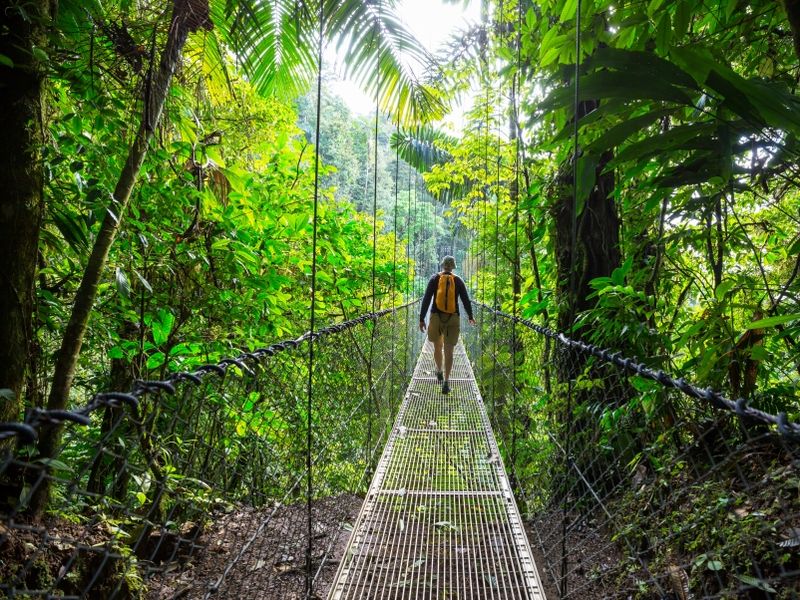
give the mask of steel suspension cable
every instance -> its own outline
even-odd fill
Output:
[[[500,202],[500,183],[501,161],[501,146],[500,135],[498,134],[496,147],[497,151],[496,179],[495,192],[495,221],[494,244],[494,279],[493,302],[495,309],[499,309],[498,300],[499,264],[498,260],[499,256],[499,224]],[[495,356],[497,356],[498,345],[497,340],[497,319],[493,318],[492,328],[493,350]],[[492,371],[492,400],[495,406],[497,402],[496,393],[497,370],[495,366]]]
[[[377,296],[376,289],[377,230],[377,195],[378,163],[378,137],[380,109],[379,104],[379,93],[376,88],[376,102],[374,126],[373,171],[372,239],[372,258],[371,275],[372,297],[372,313],[376,311]],[[372,446],[373,410],[377,410],[377,399],[375,395],[374,384],[372,374],[372,367],[374,355],[375,336],[378,322],[374,320],[370,340],[369,362],[367,368],[371,402],[368,411],[367,452],[368,470],[372,470],[372,457],[370,453]]]
[[[397,146],[395,160],[395,180],[393,226],[393,247],[392,270],[392,284],[391,303],[392,309],[394,309],[397,292],[397,246],[398,240],[397,236],[398,218],[399,175],[399,148]],[[396,328],[397,322],[395,314],[393,321],[392,338],[391,362],[392,366],[391,377],[391,397],[394,402],[395,396],[394,390],[395,386],[395,364]],[[396,132],[399,133],[399,125],[396,125]]]
[[[577,289],[577,275],[576,271],[577,259],[578,198],[577,194],[578,180],[579,134],[580,83],[581,47],[581,20],[582,0],[577,0],[576,9],[575,44],[575,62],[573,78],[574,91],[573,104],[573,141],[572,174],[573,191],[570,228],[570,258],[568,287],[570,296],[568,326],[571,332],[576,313]],[[568,592],[568,565],[567,542],[568,518],[568,497],[565,493],[562,502],[562,521],[560,597],[564,598]],[[567,405],[565,414],[564,475],[569,472],[571,452],[572,416],[574,388],[574,378],[572,373],[568,373]]]
[[[406,300],[411,297],[412,293],[411,266],[411,175],[411,167],[407,164],[408,171],[407,184],[406,215],[406,228],[405,232],[406,242],[406,275],[405,288]],[[408,329],[411,323],[407,323],[405,350],[404,372],[406,376],[410,366],[411,355],[410,357],[410,337]],[[411,316],[407,313],[407,320]]]
[[[417,188],[416,175],[414,178],[414,217],[412,223],[414,224],[413,247],[412,251],[415,265],[415,270],[414,277],[412,281],[412,292],[415,297],[417,294],[417,283],[419,267],[420,262],[418,252],[418,236],[419,230],[418,213]]]
[[[318,229],[319,179],[322,84],[322,77],[324,34],[324,1],[319,1],[319,22],[317,56],[317,98],[315,132],[314,185],[312,231],[312,250],[309,359],[307,390],[306,417],[306,461],[307,483],[306,487],[307,535],[305,580],[306,598],[310,599],[313,595],[312,560],[313,540],[312,505],[313,492],[312,453],[312,433],[314,347],[316,322],[317,237]]]
[[[488,242],[486,229],[489,189],[488,183],[489,179],[488,152],[490,133],[490,122],[489,111],[490,95],[488,81],[486,87],[486,95],[485,112],[486,116],[485,129],[484,160],[484,186],[482,220],[483,221],[482,250],[481,266],[485,271],[486,263],[486,250]],[[481,301],[486,303],[486,276],[480,277],[481,289]],[[481,329],[483,322],[481,320]]]
[[[514,257],[512,287],[512,315],[517,316],[518,296],[521,292],[520,272],[519,237],[518,229],[519,221],[520,169],[520,141],[518,106],[521,83],[521,35],[522,13],[522,1],[518,0],[517,7],[516,42],[516,52],[517,68],[512,81],[512,104],[511,108],[515,140],[514,179],[514,206],[513,210],[514,228]],[[518,409],[517,376],[517,333],[516,322],[512,322],[512,388],[513,392],[512,411],[512,424],[516,418]],[[513,465],[516,461],[517,429],[514,423],[512,427],[512,437],[510,461]]]

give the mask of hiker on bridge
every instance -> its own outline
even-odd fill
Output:
[[[421,331],[426,332],[425,318],[428,311],[428,305],[431,304],[431,312],[427,330],[427,336],[434,346],[434,357],[437,381],[442,382],[442,393],[446,394],[450,392],[449,378],[453,363],[454,348],[458,341],[460,330],[460,316],[456,297],[460,298],[470,324],[475,325],[471,304],[465,284],[461,278],[451,272],[456,268],[455,257],[446,255],[441,262],[442,271],[432,276],[428,283],[422,302],[419,327]],[[442,354],[444,352],[444,370]]]

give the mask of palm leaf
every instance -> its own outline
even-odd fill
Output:
[[[211,3],[212,20],[221,27],[227,43],[241,60],[241,66],[251,82],[262,94],[293,98],[306,91],[316,71],[315,36],[314,17],[301,5],[291,0],[245,1],[218,0]]]
[[[458,143],[457,139],[429,125],[424,125],[409,129],[401,129],[392,135],[390,141],[391,147],[399,152],[400,157],[421,173],[429,172],[433,167],[452,161],[453,157],[449,149]],[[468,179],[462,182],[452,182],[445,189],[429,190],[436,199],[446,204],[469,195],[477,182]]]
[[[436,90],[421,81],[415,70],[425,73],[434,62],[432,58],[411,33],[407,31],[398,18],[387,6],[367,0],[328,0],[325,5],[327,38],[338,40],[337,49],[342,55],[346,74],[351,77],[369,93],[376,97],[382,109],[394,116],[396,121],[403,123],[422,122],[442,117],[444,107]]]
[[[400,157],[421,173],[430,171],[433,166],[451,160],[452,156],[448,149],[458,143],[455,138],[429,125],[424,125],[409,129],[400,129],[391,135],[390,144],[391,148],[399,152]]]
[[[433,60],[412,34],[406,30],[392,10],[393,2],[379,4],[371,0],[319,0],[305,3],[294,0],[212,0],[212,20],[223,30],[228,44],[239,59],[248,78],[261,93],[293,98],[306,92],[317,71],[316,51],[319,32],[319,1],[323,2],[324,24],[323,31],[326,40],[336,40],[347,74],[377,99],[382,109],[393,115],[396,121],[404,123],[418,122],[440,117],[444,110],[436,90],[420,81],[415,70],[425,71]]]

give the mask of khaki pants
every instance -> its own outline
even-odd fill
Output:
[[[443,338],[445,345],[453,347],[457,344],[460,331],[460,316],[457,314],[431,313],[427,333],[428,339],[435,343],[439,338]]]

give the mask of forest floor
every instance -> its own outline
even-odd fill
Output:
[[[153,600],[203,599],[207,595],[263,521],[268,521],[250,547],[236,560],[213,598],[242,600],[248,598],[299,600],[304,597],[306,580],[305,549],[307,537],[305,504],[299,504],[275,509],[240,509],[227,514],[206,531],[198,542],[204,549],[181,565],[172,565],[148,581],[148,599]],[[318,573],[314,586],[315,597],[326,598],[364,499],[354,495],[341,495],[316,502],[313,507],[313,537],[315,545],[312,570]],[[602,574],[615,566],[620,557],[614,548],[602,542],[601,536],[589,528],[583,528],[571,532],[567,537],[570,547],[583,549],[570,567],[569,589],[576,600],[595,600],[606,596]],[[527,525],[527,532],[547,598],[559,597],[552,574],[558,575],[559,564],[553,564],[553,558],[560,556],[556,547],[549,555],[550,564],[538,550],[538,540],[554,540],[560,544],[561,528],[561,512],[541,516]],[[320,562],[323,555],[327,556],[320,570]]]
[[[305,598],[306,574],[307,517],[305,503],[256,509],[240,506],[220,516],[188,545],[172,552],[173,559],[157,564],[140,560],[139,566],[149,570],[144,597],[150,600],[198,600],[206,598],[233,600],[260,598],[267,600],[300,600]],[[59,575],[62,592],[79,594],[92,578],[90,597],[124,597],[139,598],[142,591],[113,576],[114,569],[107,556],[108,530],[99,524],[90,528],[60,521],[47,524],[48,532],[58,531],[58,536],[51,535],[47,551],[38,553],[33,550],[43,544],[36,529],[0,530],[3,541],[0,564],[0,581],[12,582],[12,574],[2,568],[14,564],[27,564],[27,584],[33,589]],[[314,502],[312,512],[314,598],[326,598],[363,502],[360,496],[344,494]],[[568,585],[571,599],[594,600],[610,596],[614,585],[605,575],[613,573],[622,558],[616,548],[590,526],[571,530],[567,540],[569,547],[577,549],[571,556]],[[541,514],[525,526],[547,598],[558,598],[556,583],[560,572],[561,512]],[[64,578],[64,564],[73,564],[77,576]],[[112,576],[106,583],[94,579],[99,572]],[[82,548],[79,561],[73,557],[77,546]],[[539,550],[542,544],[550,549],[545,557]],[[114,587],[115,593],[105,596]]]
[[[567,587],[570,599],[581,600],[596,600],[613,595],[614,587],[612,582],[606,581],[604,575],[614,571],[622,558],[616,546],[608,544],[608,538],[595,529],[586,526],[572,529],[567,535],[567,547],[572,549],[568,570]],[[526,522],[526,531],[539,573],[541,582],[547,598],[559,598],[557,583],[560,576],[561,564],[562,513],[558,511],[538,515],[535,520]],[[548,555],[544,556],[541,551],[542,542],[548,546]]]
[[[206,548],[185,562],[148,580],[148,598],[152,600],[203,599],[224,574],[224,581],[213,594],[214,599],[243,600],[247,598],[298,600],[305,597],[307,528],[306,505],[301,504],[258,510],[243,508],[231,512],[215,522],[197,542]],[[314,544],[312,571],[318,575],[314,585],[315,596],[323,598],[327,595],[363,501],[359,496],[345,494],[316,501],[312,508],[312,536]],[[252,538],[254,542],[245,548],[246,542]]]

